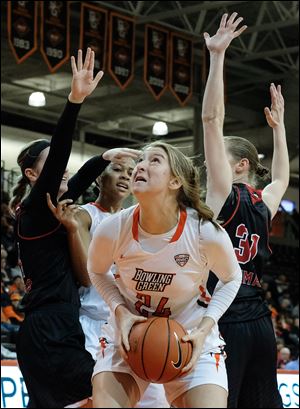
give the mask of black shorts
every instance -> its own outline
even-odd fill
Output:
[[[17,345],[17,354],[19,366],[25,381],[29,397],[29,407],[52,408],[60,408],[92,396],[91,377],[94,365],[94,361],[90,353],[85,350],[85,338],[79,320],[78,309],[68,304],[61,304],[52,306],[45,306],[33,312],[28,313],[19,331]]]
[[[228,404],[228,408],[283,408],[281,396],[278,390],[276,362],[277,362],[277,351],[274,330],[270,316],[266,316],[255,320],[239,323],[219,324],[220,333],[224,337],[226,344],[225,350],[228,356],[225,361],[227,370],[229,391]]]

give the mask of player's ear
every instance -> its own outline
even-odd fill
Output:
[[[36,172],[33,168],[26,168],[24,172],[25,176],[27,177],[31,184],[33,181],[33,183],[37,181],[38,176]]]
[[[235,169],[236,173],[242,173],[249,170],[249,165],[250,167],[249,160],[247,158],[243,158],[235,165]]]
[[[182,186],[182,182],[176,177],[175,176],[171,177],[171,178],[169,182],[169,188],[172,190],[177,190]]]

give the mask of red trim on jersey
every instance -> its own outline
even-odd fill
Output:
[[[222,227],[224,227],[232,220],[236,213],[239,207],[240,203],[240,192],[238,187],[236,187],[238,195],[236,208],[234,210],[232,214],[228,220],[222,224]]]
[[[207,296],[206,291],[206,289],[201,285],[200,284],[199,289],[201,297],[205,300],[205,302],[209,303],[211,301],[211,297],[209,296]]]
[[[245,184],[245,185],[247,189],[250,194],[251,200],[253,205],[254,205],[258,202],[259,202],[263,201],[262,196],[262,190],[256,189],[247,184]],[[270,237],[269,233],[269,229],[268,222],[266,222],[267,238],[267,246],[271,254],[273,253],[272,250],[269,245],[269,237]],[[258,197],[255,197],[255,192]],[[269,210],[267,210],[268,212],[269,214]]]
[[[187,213],[185,209],[181,210],[180,211],[180,216],[178,225],[176,230],[173,236],[170,241],[170,243],[177,241],[180,237],[183,231],[187,217]],[[133,216],[132,233],[133,237],[136,241],[140,241],[138,239],[138,226],[139,218],[140,208],[138,205],[134,211]]]
[[[187,213],[185,209],[184,209],[180,211],[180,217],[178,225],[175,233],[170,242],[171,243],[177,241],[180,237],[183,231],[187,217]]]
[[[108,212],[109,214],[109,211],[101,206],[99,203],[95,202],[90,202],[89,204],[94,206],[96,207],[103,212]]]
[[[139,212],[139,207],[138,205],[134,211],[133,216],[132,232],[134,240],[138,241],[138,230]]]
[[[261,202],[262,200],[262,190],[260,190],[256,189],[251,186],[247,184],[245,184],[246,187],[250,195],[251,200],[253,205],[255,205],[257,202]]]
[[[20,233],[20,217],[23,212],[20,212],[18,217],[17,226],[17,233],[18,237],[19,237],[24,240],[34,240],[46,237],[52,234],[60,228],[61,224],[60,222],[57,227],[56,227],[51,231],[47,233],[38,236],[28,237],[22,236]]]

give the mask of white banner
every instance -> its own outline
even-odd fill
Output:
[[[16,361],[1,361],[1,408],[25,408],[28,403],[28,399],[27,390],[23,378]],[[281,371],[277,375],[279,390],[281,394],[284,408],[299,408],[299,374],[295,371]]]

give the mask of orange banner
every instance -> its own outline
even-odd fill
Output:
[[[169,32],[159,27],[151,25],[145,25],[144,66],[144,81],[156,100],[158,100],[168,87],[168,66]]]
[[[56,1],[41,1],[41,52],[50,72],[54,72],[66,62],[70,57],[70,2]]]
[[[135,24],[134,19],[114,12],[110,13],[109,54],[108,71],[121,89],[124,90],[133,79],[134,69],[135,41]]]
[[[185,105],[192,95],[193,89],[192,90],[193,82],[193,47],[192,40],[179,34],[171,33],[171,37],[170,76],[170,87],[171,91],[182,106]]]
[[[8,1],[7,6],[8,39],[14,56],[18,64],[22,62],[37,50],[37,25],[38,3],[37,1]]]
[[[103,70],[105,69],[106,55],[107,22],[107,11],[98,7],[85,3],[81,3],[81,11],[80,34],[80,46],[79,46],[82,50],[86,50],[90,46],[95,53],[95,62],[94,66],[96,71]]]

